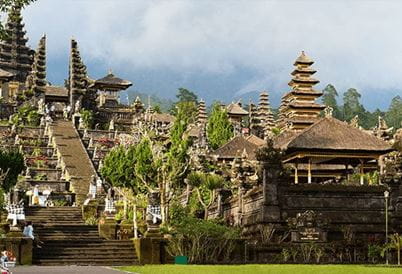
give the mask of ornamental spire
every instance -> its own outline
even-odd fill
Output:
[[[82,97],[86,90],[87,84],[87,74],[86,67],[82,61],[76,40],[72,39],[71,42],[70,60],[69,67],[69,73],[68,88],[70,95],[70,101],[71,105],[75,105],[77,100]]]
[[[22,21],[21,10],[20,6],[15,6],[10,9],[7,22],[5,26],[5,30],[8,37],[0,42],[0,68],[9,72],[15,74],[14,80],[24,84],[30,72],[33,61],[33,57],[34,51],[27,46],[26,44],[28,40],[25,36],[26,32],[24,29],[24,25]]]
[[[34,94],[37,95],[44,92],[44,88],[47,84],[46,77],[46,34],[40,40],[36,51],[34,56],[34,60],[31,73],[27,81],[27,87],[33,90]]]

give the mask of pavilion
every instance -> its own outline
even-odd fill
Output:
[[[299,176],[303,177],[307,177],[307,183],[311,183],[313,178],[316,177],[331,179],[344,175],[348,179],[347,175],[350,168],[354,168],[359,167],[360,183],[364,185],[364,173],[371,170],[378,169],[380,156],[388,153],[393,150],[388,143],[360,129],[331,117],[325,117],[301,131],[289,130],[285,131],[274,139],[274,146],[284,151],[284,155],[283,162],[290,165],[294,171],[294,181],[296,185],[299,181]],[[345,173],[340,172],[340,167],[343,167]],[[300,174],[299,171],[304,169],[305,172]]]

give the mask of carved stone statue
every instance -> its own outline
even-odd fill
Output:
[[[109,131],[114,131],[114,119],[111,119],[110,123],[109,124]]]
[[[40,98],[38,101],[38,113],[41,114],[45,114],[45,103],[43,99],[44,98]]]
[[[81,100],[77,100],[75,104],[74,112],[77,113],[79,113],[81,109]]]

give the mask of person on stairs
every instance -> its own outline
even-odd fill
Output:
[[[33,231],[34,231],[33,226],[31,221],[27,221],[29,222],[26,222],[23,232],[23,234],[24,236],[32,239],[34,247],[39,248],[43,248],[39,245],[42,244],[44,243],[40,241],[38,237],[35,237]]]

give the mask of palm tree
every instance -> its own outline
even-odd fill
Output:
[[[401,255],[402,239],[402,235],[401,237],[398,233],[394,233],[387,238],[389,238],[389,242],[390,243],[386,244],[381,253],[381,256],[384,257],[386,251],[392,250],[393,249],[397,251],[397,257],[398,265],[402,264],[401,263]]]

